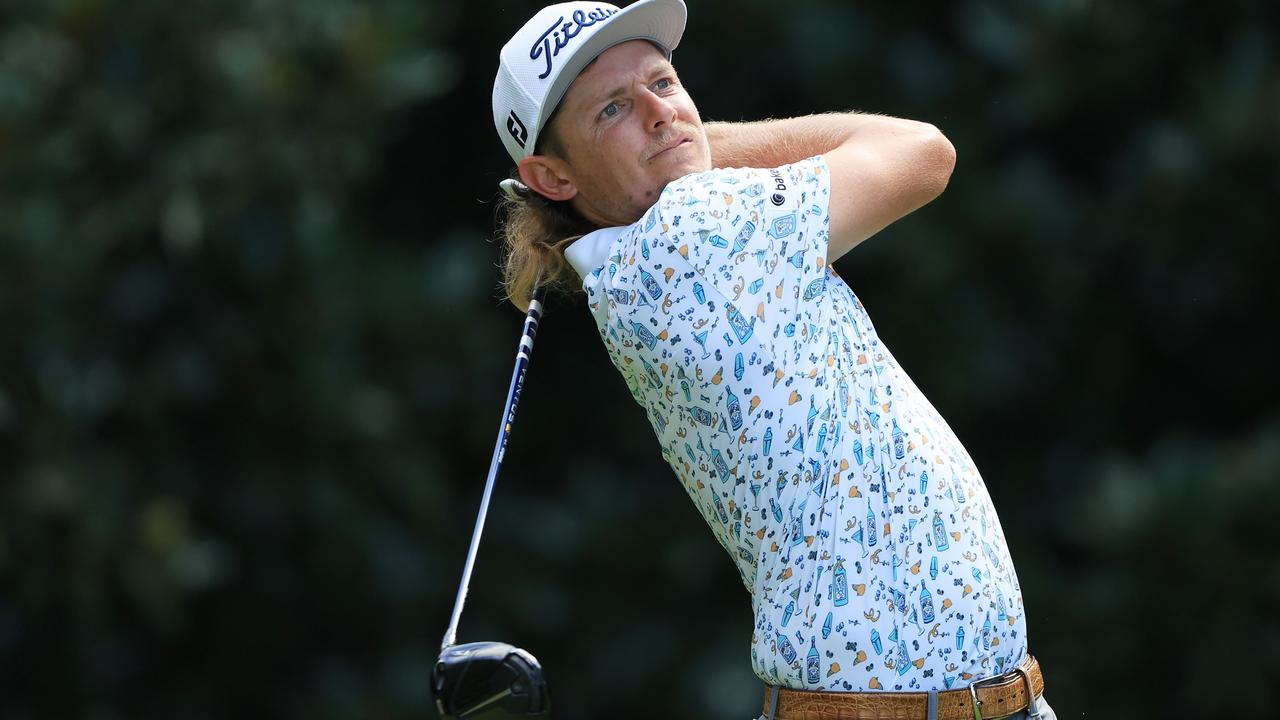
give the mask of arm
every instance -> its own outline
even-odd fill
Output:
[[[875,115],[853,113],[829,114],[747,123],[706,122],[705,126],[715,167],[775,167],[820,154],[824,155],[831,173],[831,186],[828,261],[835,261],[859,243],[938,196],[946,186],[955,162],[955,149],[936,127],[926,123]]]

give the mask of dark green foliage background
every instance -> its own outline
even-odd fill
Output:
[[[448,618],[511,367],[520,317],[497,296],[492,198],[509,165],[491,126],[489,102],[498,49],[536,5],[434,0],[2,1],[0,20],[0,718],[434,718],[426,681]],[[1276,369],[1280,255],[1280,25],[1272,2],[989,0],[929,3],[691,0],[690,26],[675,61],[706,119],[747,119],[853,108],[932,121],[951,137],[960,158],[948,192],[839,262],[897,355],[967,444],[994,496],[1024,586],[1031,645],[1046,667],[1050,699],[1062,717],[1270,716],[1280,699],[1273,678],[1280,661],[1280,389]],[[752,718],[761,692],[749,669],[749,597],[660,457],[650,429],[611,367],[581,306],[562,298],[544,323],[472,587],[461,639],[505,639],[537,653],[549,672],[558,718]]]

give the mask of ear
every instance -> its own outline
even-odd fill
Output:
[[[522,182],[534,191],[553,201],[568,201],[577,195],[578,190],[569,172],[567,164],[559,158],[546,155],[532,155],[520,161],[518,169]]]

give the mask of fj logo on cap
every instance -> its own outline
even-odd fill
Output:
[[[529,57],[532,61],[544,56],[546,65],[545,71],[537,77],[545,80],[553,71],[553,58],[574,38],[584,29],[604,20],[618,12],[616,8],[598,7],[591,11],[576,10],[572,13],[570,22],[565,22],[563,14],[537,39],[531,48]]]
[[[516,142],[521,148],[525,148],[527,137],[528,136],[527,129],[512,109],[507,120],[507,129]]]

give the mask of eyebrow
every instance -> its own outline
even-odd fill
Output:
[[[624,92],[631,83],[627,82],[615,87],[608,92],[597,95],[592,100],[589,107],[593,107],[607,100],[616,97]],[[670,72],[674,74],[674,66],[664,58],[654,62],[640,74],[645,75],[651,75],[657,72]]]

